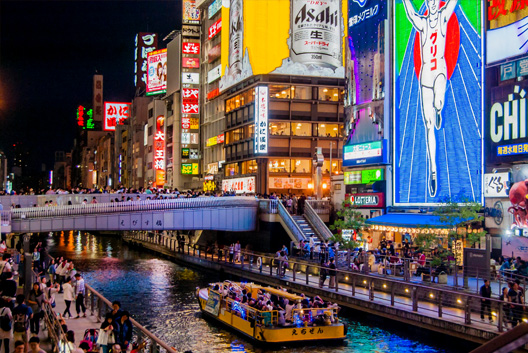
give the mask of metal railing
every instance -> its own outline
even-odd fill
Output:
[[[325,200],[306,200],[306,201],[305,205],[309,205],[317,214],[330,214],[332,209],[332,206],[331,201]]]
[[[277,202],[278,208],[278,213],[281,218],[290,231],[294,236],[297,241],[303,240],[307,239],[306,238],[304,234],[298,225],[294,220],[288,211],[281,202]]]
[[[325,241],[330,239],[333,235],[329,228],[326,225],[319,216],[315,209],[311,205],[317,205],[320,203],[307,202],[305,203],[304,214],[308,221],[319,236],[321,238]]]
[[[134,201],[122,202],[102,203],[45,207],[16,208],[11,211],[11,215],[12,219],[21,219],[38,218],[92,214],[134,212],[175,209],[205,208],[216,207],[257,207],[257,200],[253,197],[200,197],[198,198],[166,199],[160,200]]]
[[[261,213],[270,214],[277,214],[278,212],[277,200],[275,199],[265,199],[263,200],[259,200],[259,210]]]
[[[0,225],[3,226],[10,226],[11,224],[11,211],[6,211],[2,210],[1,212],[0,210]]]

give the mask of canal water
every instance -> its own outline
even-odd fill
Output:
[[[74,261],[76,269],[82,273],[87,283],[99,291],[110,300],[119,300],[122,304],[123,309],[131,312],[132,317],[180,352],[190,350],[194,353],[223,352],[271,352],[255,346],[237,335],[201,318],[198,304],[194,296],[196,288],[221,279],[213,273],[184,267],[164,259],[158,259],[155,255],[127,247],[118,237],[100,236],[77,232],[65,232],[52,234],[47,240],[49,251],[52,256],[63,256]],[[416,331],[408,327],[396,328],[401,325],[379,322],[373,322],[360,313],[354,312],[345,312],[343,318],[349,325],[348,345],[329,347],[315,346],[281,349],[280,352],[322,352],[326,353],[377,352],[466,352],[470,349],[443,336]]]

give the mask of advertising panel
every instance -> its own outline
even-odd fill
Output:
[[[116,125],[123,125],[125,120],[128,119],[130,111],[130,103],[105,102],[105,114],[103,128],[106,131],[115,131]]]
[[[192,69],[199,68],[199,58],[183,57],[182,60],[182,67]]]
[[[384,98],[385,52],[385,31],[387,16],[387,0],[354,1],[348,0],[348,47],[349,59],[346,63],[348,82],[346,89],[346,101],[347,105],[361,104]]]
[[[212,83],[213,82],[221,77],[221,65],[219,65],[215,67],[208,72],[208,84]]]
[[[518,236],[502,237],[502,255],[504,256],[516,258],[517,257],[525,258],[528,257],[528,238],[524,236]]]
[[[199,89],[197,88],[183,88],[182,91],[182,97],[183,99],[198,100],[199,98]]]
[[[350,166],[374,164],[380,164],[388,162],[387,140],[383,140],[377,141],[348,145],[343,146],[343,166]]]
[[[182,53],[185,54],[193,54],[197,55],[200,54],[200,43],[196,42],[183,42],[182,45]]]
[[[509,186],[510,180],[510,173],[486,173],[484,176],[484,197],[508,197]]]
[[[222,7],[222,0],[215,0],[209,5],[208,10],[208,18],[211,19]]]
[[[186,175],[195,175],[199,174],[199,164],[197,163],[183,163],[185,164],[181,164],[181,174]]]
[[[167,88],[167,49],[162,49],[160,50],[154,51],[148,54],[147,61],[147,84],[146,95],[153,95],[158,94],[165,93]]]
[[[182,129],[190,129],[190,119],[192,118],[185,116],[183,116],[182,119]]]
[[[199,78],[199,73],[193,73],[185,72],[183,73],[182,74],[182,83],[185,84],[198,84],[200,83]]]
[[[486,63],[490,64],[528,53],[528,48],[525,43],[528,41],[528,33],[524,30],[528,22],[528,7],[526,1],[512,0],[495,0],[488,1],[486,42],[487,46],[486,55]]]
[[[344,78],[343,57],[347,16],[347,1],[335,0],[316,1],[310,0],[270,0],[266,1],[254,0],[224,0],[221,17],[225,28],[221,33],[222,52],[221,56],[222,74],[220,92],[242,80],[253,75],[274,73],[278,74],[315,76]],[[214,28],[210,28],[208,37],[211,38],[219,32]]]
[[[234,191],[238,194],[245,193],[254,193],[255,189],[256,177],[244,177],[246,178],[224,179],[222,182],[222,190],[225,192],[229,192]]]
[[[213,39],[216,35],[220,33],[222,25],[222,19],[219,19],[208,28],[208,38],[209,40]]]
[[[348,172],[344,172],[344,183],[345,185],[360,184],[362,183],[361,176],[361,171],[352,171]]]
[[[199,114],[199,105],[197,100],[193,100],[183,99],[182,102],[182,114]]]
[[[156,133],[154,137],[154,163],[156,186],[159,187],[165,185],[165,122],[165,118],[162,114],[156,118]]]
[[[255,94],[256,98],[255,103],[255,119],[254,153],[257,154],[264,153],[264,154],[268,152],[268,86],[260,86],[255,88]]]
[[[345,199],[347,206],[352,206],[362,208],[381,208],[385,207],[385,198],[384,193],[359,193],[355,194],[346,194]]]
[[[157,33],[147,33],[141,32],[136,35],[135,40],[134,68],[134,75],[135,73],[134,82],[136,89],[140,88],[144,90],[146,88],[147,78],[147,57],[149,53],[157,49]]]
[[[442,2],[395,0],[394,42],[394,136],[393,141],[394,205],[418,205],[437,204],[448,198],[465,199],[482,203],[482,98],[483,76],[481,24],[483,2],[479,0],[468,0],[463,2],[452,0]],[[435,18],[440,23],[433,26]]]
[[[182,30],[181,30],[183,38],[184,37],[195,37],[199,38],[200,36],[200,28],[199,26],[189,25],[182,25]]]
[[[310,184],[312,180],[311,178],[293,178],[273,177],[269,177],[269,185],[270,189],[308,189]]]
[[[184,159],[188,159],[190,155],[190,149],[188,148],[182,148],[181,151],[181,158]]]
[[[190,121],[190,129],[196,130],[199,129],[199,119],[197,118],[191,118]]]
[[[486,154],[487,162],[494,163],[503,163],[514,162],[528,155],[527,108],[528,110],[526,95],[528,91],[528,82],[525,80],[509,85],[502,85],[497,87],[493,87],[489,90],[490,94],[490,106],[486,114],[486,128],[485,132],[487,153]]]
[[[104,116],[103,105],[103,75],[93,75],[93,102],[92,100],[93,107],[93,117],[95,121],[102,121]]]
[[[195,0],[183,0],[182,23],[185,24],[199,24],[200,18],[200,10],[197,8]]]
[[[189,132],[182,132],[181,135],[181,144],[190,144],[191,142],[191,137]]]
[[[362,170],[361,172],[361,176],[362,184],[370,184],[376,182],[374,181],[379,181],[384,180],[384,169],[369,169],[367,170]]]
[[[192,159],[198,159],[200,158],[200,154],[198,149],[190,149],[190,154],[189,158]]]
[[[210,49],[207,53],[207,59],[208,63],[211,63],[220,57],[221,53],[221,44],[218,44]]]
[[[223,143],[224,143],[224,134],[222,134],[220,135],[211,137],[206,140],[206,147],[208,147]]]

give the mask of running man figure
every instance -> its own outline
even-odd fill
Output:
[[[415,10],[410,0],[403,0],[404,7],[408,18],[420,36],[421,46],[421,56],[422,62],[419,80],[421,93],[422,113],[426,130],[426,142],[429,161],[428,181],[429,195],[432,197],[436,196],[438,185],[438,175],[436,161],[436,131],[442,127],[442,110],[444,106],[447,81],[447,68],[445,54],[447,26],[457,4],[458,0],[446,0],[445,5],[440,9],[440,0],[425,0],[428,11],[426,15],[419,15]]]

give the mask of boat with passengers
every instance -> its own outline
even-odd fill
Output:
[[[225,282],[211,283],[207,288],[197,288],[197,296],[203,315],[225,325],[252,340],[261,343],[275,345],[293,344],[298,343],[309,344],[327,342],[342,343],[346,337],[347,327],[345,323],[339,320],[338,315],[339,307],[335,304],[325,303],[319,297],[311,298],[301,295],[289,293],[284,290],[250,283],[223,281]]]

